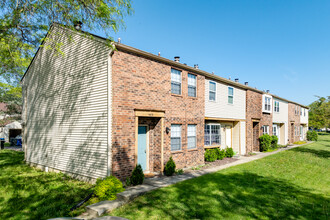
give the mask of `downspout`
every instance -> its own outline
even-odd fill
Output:
[[[112,58],[113,50],[112,48],[109,54],[108,53],[107,64],[107,99],[108,97],[107,104],[107,176],[110,176],[112,173]]]

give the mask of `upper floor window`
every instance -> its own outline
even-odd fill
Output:
[[[188,96],[192,97],[196,97],[196,75],[190,74],[188,72]]]
[[[233,104],[234,95],[233,92],[234,94],[234,89],[232,87],[228,87],[228,102],[229,104]]]
[[[300,108],[300,114],[302,117],[302,108]]]
[[[275,101],[274,104],[274,112],[279,112],[279,101]]]
[[[265,110],[267,111],[270,111],[271,109],[271,98],[266,96],[265,97],[265,104],[264,102],[265,106]]]
[[[306,109],[304,109],[304,116],[306,116]]]
[[[175,69],[171,69],[171,93],[181,95],[181,71]]]
[[[269,134],[269,126],[267,125],[266,125],[262,126],[263,135],[264,134]]]
[[[171,127],[171,151],[181,150],[181,125],[177,124],[172,124]]]
[[[216,99],[216,83],[211,81],[209,83],[209,100],[211,101],[215,101]]]
[[[221,137],[220,128],[221,128],[220,124],[205,124],[204,143],[206,146],[215,145],[220,145]]]
[[[190,149],[196,148],[197,144],[196,146],[196,125],[192,125],[190,124],[188,125],[187,134],[187,148]]]

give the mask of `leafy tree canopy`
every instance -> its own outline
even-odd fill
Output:
[[[0,76],[7,84],[1,84],[1,95],[5,91],[12,91],[14,88],[8,89],[7,85],[11,85],[15,87],[19,87],[19,80],[24,73],[42,40],[52,23],[56,22],[73,28],[73,24],[77,22],[82,22],[84,28],[89,31],[98,30],[103,30],[107,37],[110,38],[110,34],[117,31],[123,24],[123,17],[131,13],[132,11],[130,0],[2,0],[0,4]],[[12,93],[1,97],[2,100],[7,100],[10,96],[16,101],[16,97]]]
[[[323,97],[315,96],[319,99],[309,105],[310,109],[309,114],[309,126],[314,128],[316,129],[325,128],[330,128],[330,96],[326,97],[327,98]]]

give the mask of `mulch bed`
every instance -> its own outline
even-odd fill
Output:
[[[231,158],[225,158],[221,160],[217,160],[213,162],[205,162],[205,166],[204,166],[200,169],[205,169],[213,167],[215,167],[231,163],[236,161],[239,159]]]

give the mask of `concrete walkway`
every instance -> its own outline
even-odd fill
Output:
[[[79,219],[93,219],[98,217],[102,215],[107,212],[110,212],[115,209],[131,201],[135,198],[153,190],[171,185],[183,181],[194,178],[199,177],[206,174],[212,173],[234,166],[241,164],[247,163],[253,161],[287,150],[302,146],[313,142],[307,142],[306,144],[289,146],[285,148],[281,148],[275,151],[271,152],[264,153],[260,152],[253,152],[257,155],[249,156],[239,156],[237,161],[223,165],[195,171],[191,171],[185,174],[168,177],[158,177],[145,179],[144,184],[128,188],[123,192],[117,194],[117,200],[111,201],[104,201],[90,205],[86,207],[87,212],[77,217]]]

